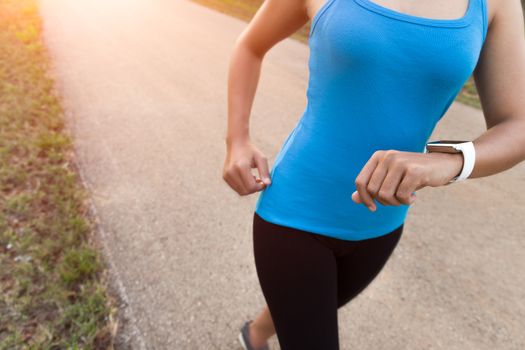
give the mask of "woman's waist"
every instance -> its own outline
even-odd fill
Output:
[[[281,150],[283,159],[307,164],[309,162],[322,166],[326,166],[343,162],[362,162],[368,160],[375,151],[392,149],[411,152],[422,152],[426,141],[426,134],[422,132],[408,133],[397,130],[378,130],[371,127],[360,130],[340,128],[333,126],[322,128],[308,125],[308,121],[301,121],[301,128],[286,147]]]
[[[301,138],[314,143],[324,143],[336,147],[350,149],[355,149],[364,144],[363,148],[371,147],[382,148],[396,148],[408,150],[418,150],[422,148],[429,133],[433,130],[437,121],[436,114],[429,111],[413,110],[400,111],[395,108],[389,108],[382,106],[363,108],[356,106],[350,106],[346,108],[334,106],[328,102],[321,103],[309,103],[300,119],[301,129],[301,135],[297,135],[296,139]]]

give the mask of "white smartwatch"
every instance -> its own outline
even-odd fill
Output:
[[[423,153],[437,152],[446,153],[462,153],[463,157],[463,165],[462,170],[459,175],[448,182],[451,183],[465,180],[470,176],[474,167],[475,161],[475,150],[473,142],[471,141],[443,140],[427,142]]]

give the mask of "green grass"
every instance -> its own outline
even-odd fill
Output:
[[[248,22],[253,16],[264,0],[193,0],[193,1],[214,9],[223,13],[239,18]],[[472,76],[470,76],[455,100],[476,108],[481,109],[481,106],[478,93]],[[306,23],[302,28],[292,35],[292,38],[306,44],[308,41],[308,36],[310,27],[310,23]],[[522,1],[525,7],[525,0]]]
[[[106,272],[94,239],[94,226],[88,211],[88,194],[82,186],[76,168],[71,138],[65,131],[62,108],[53,87],[53,80],[48,76],[49,58],[41,38],[41,24],[35,0],[0,0],[0,349],[111,349],[116,326],[114,300],[108,295]]]

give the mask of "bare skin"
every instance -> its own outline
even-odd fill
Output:
[[[486,41],[477,66],[473,73],[488,130],[473,141],[476,149],[475,166],[469,178],[489,176],[506,170],[525,160],[525,82],[525,39],[521,0],[487,0],[489,25]],[[265,54],[277,43],[293,34],[314,17],[326,0],[266,0],[237,40],[231,56],[228,84],[228,127],[226,137],[227,155],[224,163],[223,178],[240,196],[248,195],[262,190],[271,183],[267,158],[249,139],[249,116],[259,78],[261,65]],[[411,193],[427,186],[435,187],[447,185],[449,180],[459,174],[463,163],[462,154],[400,152],[396,150],[379,150],[372,156],[355,180],[357,191],[351,196],[355,202],[366,205],[373,212],[376,208],[374,200],[386,205],[412,204],[415,198]],[[452,19],[461,17],[467,8],[468,0],[391,0],[369,0],[375,3],[399,12],[417,16],[438,19]],[[263,345],[276,332],[267,305],[252,322],[250,330],[252,345],[257,348]],[[251,168],[257,168],[259,177],[251,173]]]

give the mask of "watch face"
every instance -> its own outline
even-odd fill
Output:
[[[460,153],[461,151],[457,149],[456,149],[455,145],[465,143],[470,141],[454,140],[439,140],[437,141],[432,141],[427,143],[426,146],[427,152],[431,152],[452,153]]]
[[[456,149],[451,145],[432,145],[428,144],[426,148],[427,148],[427,152],[431,152],[450,153],[460,153],[461,151]]]
[[[446,144],[457,144],[469,142],[470,141],[466,141],[450,140],[439,140],[437,141],[433,141],[426,143],[429,144],[435,145]]]

